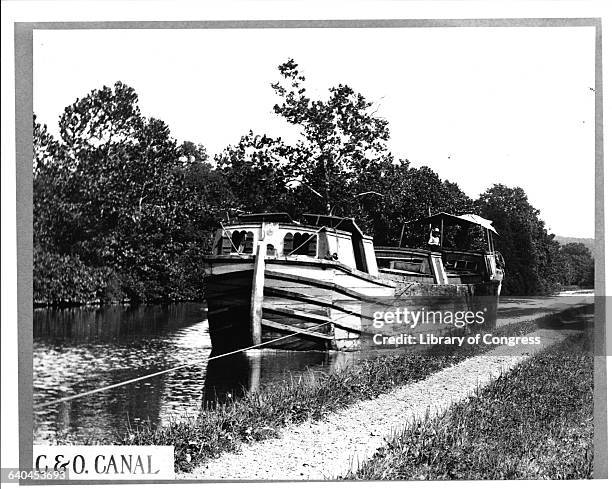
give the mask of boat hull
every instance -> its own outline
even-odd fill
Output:
[[[234,351],[261,343],[262,347],[292,350],[354,350],[371,347],[373,335],[379,331],[371,329],[373,311],[385,309],[396,303],[405,303],[413,299],[427,298],[420,302],[413,302],[417,307],[436,298],[446,300],[446,308],[477,308],[478,295],[494,295],[494,284],[454,284],[408,283],[384,278],[384,273],[379,279],[326,260],[275,258],[265,260],[261,298],[254,298],[256,257],[237,256],[220,258],[212,257],[208,260],[207,295],[210,334],[214,353]],[[260,341],[253,340],[253,300],[261,302]]]
[[[395,284],[389,281],[377,280],[362,273],[351,271],[346,267],[321,260],[293,260],[278,258],[265,261],[265,267],[261,311],[261,342],[265,347],[293,350],[356,350],[362,333],[363,316],[361,312],[365,303],[374,303],[381,297],[394,297]],[[255,257],[233,257],[208,260],[207,295],[210,334],[213,348],[216,352],[232,351],[252,345],[253,320],[252,315]]]

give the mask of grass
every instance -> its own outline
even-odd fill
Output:
[[[503,376],[466,402],[457,405],[439,417],[416,422],[391,441],[347,479],[388,480],[477,479],[583,479],[592,477],[593,459],[593,357],[589,352],[590,335],[586,332],[540,353]]]
[[[314,374],[309,372],[251,393],[246,393],[244,397],[202,411],[198,418],[173,421],[169,425],[155,427],[149,424],[132,427],[117,443],[121,444],[154,445],[172,445],[175,449],[175,469],[179,472],[189,472],[207,459],[214,458],[224,452],[236,450],[241,443],[261,440],[277,436],[278,431],[286,426],[308,420],[318,420],[330,413],[359,401],[374,398],[400,385],[421,380],[435,372],[460,362],[468,357],[486,352],[495,346],[479,344],[462,347],[437,347],[431,353],[381,356],[359,362],[343,370],[329,374]],[[521,335],[537,329],[540,324],[536,321],[528,321],[495,330],[494,335]]]

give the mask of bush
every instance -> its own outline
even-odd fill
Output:
[[[34,305],[67,305],[97,302],[109,302],[123,299],[119,280],[109,267],[90,267],[84,264],[78,256],[57,254],[36,248],[34,252],[33,283],[33,291]]]

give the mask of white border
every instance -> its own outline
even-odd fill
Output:
[[[14,45],[13,22],[59,21],[194,20],[375,19],[410,18],[445,19],[500,18],[601,17],[603,37],[603,71],[604,93],[610,94],[608,81],[612,78],[612,63],[606,63],[606,54],[612,52],[612,11],[606,1],[423,1],[381,1],[375,2],[358,0],[350,2],[290,1],[266,1],[184,2],[148,1],[135,1],[52,1],[14,1],[2,1],[1,37],[2,79],[2,120],[1,175],[2,225],[1,326],[2,408],[1,467],[18,467],[17,384],[17,335],[15,183]],[[608,200],[605,204],[605,226],[608,231],[612,228],[612,210]],[[454,482],[452,486],[458,488],[491,483]],[[606,115],[611,112],[604,96],[604,128],[609,128]],[[549,482],[519,481],[521,485],[529,486],[553,484]],[[604,133],[604,153],[610,139],[610,129]],[[608,265],[605,276],[607,284],[612,283],[612,274]],[[608,374],[608,401],[612,390],[612,383]],[[609,189],[610,177],[606,174],[604,188]],[[518,484],[512,481],[503,481],[501,486]],[[608,466],[612,468],[612,458],[608,452]],[[425,487],[431,488],[439,484],[429,482]],[[610,253],[606,251],[606,262],[610,264]],[[335,483],[334,487],[344,487],[346,483]],[[554,484],[574,484],[568,480]],[[412,487],[421,487],[421,483],[410,483]],[[608,373],[612,365],[608,357]],[[388,482],[376,482],[379,487]],[[609,419],[608,438],[611,439]],[[586,484],[598,484],[594,481]]]

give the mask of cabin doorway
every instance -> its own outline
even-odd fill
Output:
[[[355,259],[355,263],[356,269],[363,272],[368,273],[367,263],[365,253],[365,249],[363,243],[362,237],[357,233],[353,231],[351,238],[354,255]]]

